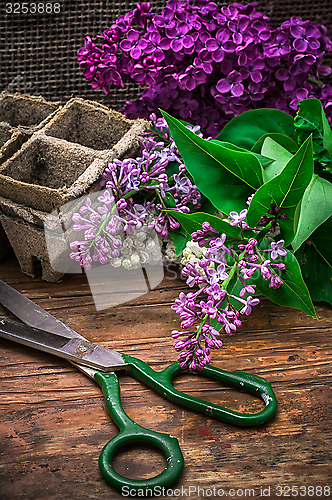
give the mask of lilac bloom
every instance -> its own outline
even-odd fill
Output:
[[[109,64],[115,65],[117,61],[117,57],[116,54],[118,51],[118,46],[114,43],[110,44],[112,45],[106,44],[105,43],[102,47],[103,52],[100,57],[100,62],[101,64],[97,67],[102,67],[103,63],[104,64],[110,65]]]
[[[209,297],[210,297],[215,301],[219,301],[225,297],[226,293],[226,291],[221,289],[219,284],[217,283],[215,283],[215,284],[205,289],[205,291]]]
[[[165,55],[163,51],[160,47],[161,36],[159,32],[157,31],[153,31],[148,34],[149,48],[149,52],[151,52],[156,59],[158,63],[159,63],[165,59]]]
[[[147,64],[139,64],[139,63],[134,66],[132,74],[132,78],[136,81],[140,83],[142,85],[152,86],[155,84],[157,73],[157,69],[152,67]]]
[[[317,61],[317,57],[315,55],[311,54],[297,54],[294,58],[294,62],[289,68],[289,72],[292,76],[296,76],[298,74],[302,72],[304,73],[310,71],[311,66]]]
[[[223,250],[226,239],[226,235],[224,232],[221,236],[211,241],[210,244],[211,251],[216,251]]]
[[[273,274],[270,281],[269,286],[269,288],[273,288],[276,289],[281,288],[279,287],[283,285],[283,282],[277,275]]]
[[[277,242],[271,242],[271,248],[268,250],[271,251],[271,258],[274,260],[278,258],[278,256],[286,256],[287,252],[286,249],[283,248],[285,241],[282,239]]]
[[[121,76],[119,72],[115,69],[111,67],[101,72],[101,77],[99,78],[103,81],[102,82],[108,85],[121,86],[121,88],[124,88],[124,84]]]
[[[203,84],[206,80],[206,73],[192,65],[191,65],[186,68],[186,69],[185,73],[181,74],[179,77],[179,81],[181,85],[181,88],[191,91],[195,89],[198,85]]]
[[[250,296],[246,299],[247,300],[242,302],[245,304],[243,308],[240,310],[240,314],[250,315],[248,314],[250,314],[252,310],[252,306],[258,305],[260,301],[258,298],[254,298],[251,296]]]
[[[259,83],[262,81],[263,77],[262,70],[266,69],[265,68],[265,63],[264,61],[259,59],[255,59],[255,60],[248,62],[245,63],[245,65],[240,71],[243,77],[243,80],[245,80],[249,77],[255,83]]]
[[[199,104],[197,100],[193,98],[193,96],[192,92],[188,92],[185,94],[179,95],[176,100],[172,103],[174,108],[179,110],[179,114],[181,118],[185,120],[189,117],[190,117],[192,111],[198,108]]]
[[[242,83],[243,77],[240,73],[234,70],[229,73],[227,78],[220,79],[216,86],[217,91],[223,94],[230,92],[234,97],[238,97],[242,95],[244,91],[244,87]]]
[[[214,38],[212,37],[208,38],[205,42],[205,46],[208,51],[212,53],[212,59],[216,62],[220,62],[224,60],[225,53],[233,53],[236,47],[235,43],[229,40],[230,35],[228,30],[224,28],[225,29],[219,29]]]
[[[281,68],[276,71],[275,75],[276,79],[283,82],[283,86],[286,91],[290,91],[295,89],[297,83],[295,78],[289,74],[289,70],[285,68]]]
[[[233,33],[232,37],[235,44],[239,45],[243,43],[248,37],[248,32],[247,34],[245,33],[247,28],[249,24],[249,18],[245,16],[240,16],[238,20],[234,21],[230,20],[228,23],[228,27]]]
[[[306,52],[309,47],[312,50],[316,50],[320,48],[320,43],[318,39],[321,35],[319,31],[316,27],[311,24],[310,23],[307,27],[296,25],[291,26],[290,32],[295,39],[293,43],[293,46],[296,51],[301,53]]]
[[[264,44],[266,54],[269,58],[273,58],[286,55],[291,52],[291,46],[287,34],[281,30],[275,37]]]
[[[195,68],[203,70],[205,74],[210,75],[208,74],[212,74],[213,70],[212,59],[213,59],[211,53],[209,53],[206,49],[202,49],[194,60],[193,65]]]
[[[192,187],[190,180],[186,177],[180,178],[181,177],[177,174],[176,173],[173,177],[175,182],[176,191],[178,192],[182,192],[186,194],[187,194],[190,192],[190,188]]]
[[[218,8],[216,3],[208,1],[209,2],[201,2],[196,6],[192,9],[198,11],[201,16],[209,16],[211,12],[215,12],[217,9]]]
[[[268,27],[266,23],[260,20],[257,20],[252,23],[252,27],[256,32],[259,39],[263,41],[267,41],[271,36],[271,28]]]
[[[175,304],[170,307],[176,312],[179,314],[183,312],[185,309],[187,302],[187,297],[184,292],[180,292],[179,297],[175,300]]]
[[[175,26],[176,21],[174,20],[175,11],[167,7],[162,10],[162,11],[160,15],[155,15],[153,21],[154,24],[159,28],[164,28],[173,29]]]
[[[105,190],[103,195],[102,195],[98,197],[98,201],[99,201],[106,204],[107,205],[113,205],[115,200],[114,196],[111,196],[111,194],[109,190]]]
[[[171,39],[170,44],[170,48],[175,52],[179,52],[183,48],[189,48],[193,47],[194,43],[194,38],[190,35],[188,35],[190,28],[186,22],[182,21],[183,22],[179,22],[176,28],[168,28],[165,30],[167,38]]]
[[[134,59],[139,59],[144,52],[148,46],[148,41],[142,37],[140,40],[140,34],[138,31],[131,29],[127,34],[127,38],[120,42],[120,48],[125,52],[129,52],[131,57]]]
[[[237,225],[243,222],[245,219],[247,215],[247,209],[243,209],[239,215],[237,212],[233,211],[229,214],[232,220],[230,221],[230,225],[233,226]]]
[[[216,269],[211,268],[207,270],[207,273],[210,277],[210,284],[213,285],[218,282],[226,280],[228,278],[228,274],[225,271],[225,264],[221,263]]]
[[[203,316],[204,315],[208,314],[211,319],[212,319],[216,318],[218,310],[213,304],[213,302],[212,300],[208,300],[207,302],[202,301],[201,300],[200,305],[202,312]]]

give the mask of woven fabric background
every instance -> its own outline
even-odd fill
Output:
[[[6,10],[22,10],[22,4],[11,2],[12,8],[8,7],[9,2],[2,0],[0,9],[0,91],[20,92],[32,95],[41,95],[49,101],[59,100],[63,102],[74,96],[97,101],[119,110],[127,100],[131,100],[139,95],[139,87],[130,83],[125,89],[114,89],[107,98],[102,91],[92,90],[90,85],[82,75],[77,62],[77,51],[84,43],[85,36],[89,34],[93,39],[116,20],[118,16],[134,8],[138,1],[102,0],[59,0],[57,9],[61,12],[54,13],[54,2],[50,13],[6,13]],[[270,25],[275,27],[291,16],[299,16],[325,25],[332,39],[332,0],[259,0],[257,8],[270,18]],[[153,10],[158,13],[166,4],[160,0],[151,0]],[[332,65],[332,53],[326,59],[326,63]],[[217,2],[221,5],[227,5],[231,2],[221,1]],[[244,4],[250,3],[244,0]]]

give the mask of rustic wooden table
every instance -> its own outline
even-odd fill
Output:
[[[224,337],[224,347],[212,356],[212,365],[231,371],[242,370],[265,377],[271,382],[280,404],[276,417],[267,424],[252,428],[239,428],[178,407],[125,375],[120,376],[123,405],[130,417],[145,427],[175,435],[178,439],[184,455],[185,467],[180,480],[168,491],[161,492],[159,498],[294,498],[332,498],[331,424],[332,406],[331,400],[332,308],[326,304],[316,304],[319,322],[296,310],[277,306],[263,298],[251,315],[245,318],[238,334]],[[99,387],[64,360],[0,338],[1,362],[0,477],[0,500],[52,500],[119,499],[124,497],[106,483],[99,471],[97,462],[100,449],[118,430],[107,414]],[[14,256],[10,255],[0,262],[0,277],[61,320],[94,342],[120,350],[142,359],[159,370],[175,360],[170,331],[178,325],[178,317],[170,306],[180,291],[187,289],[185,282],[170,272],[156,289],[134,301],[97,313],[85,275],[66,275],[59,284],[51,284],[22,274]],[[254,398],[210,381],[183,374],[175,383],[176,388],[240,411],[258,411],[263,404]],[[134,477],[154,475],[165,466],[163,458],[155,449],[121,450],[113,464],[120,473]],[[1,305],[0,315],[13,318]]]

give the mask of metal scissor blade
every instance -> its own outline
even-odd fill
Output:
[[[12,287],[6,283],[0,280],[0,303],[2,304],[10,311],[27,325],[70,338],[80,338],[85,340],[83,336],[76,332],[46,311]]]
[[[80,338],[70,338],[35,328],[1,317],[0,318],[0,337],[2,337],[58,356],[80,364],[86,366],[106,372],[125,367],[126,364],[120,353],[103,347]]]

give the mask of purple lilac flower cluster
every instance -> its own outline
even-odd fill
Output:
[[[321,77],[331,74],[331,68],[323,64],[324,53],[332,50],[332,44],[326,33],[326,27],[294,16],[276,28],[269,27],[267,16],[255,9],[257,2],[244,5],[237,3],[221,7],[209,0],[169,0],[160,14],[152,13],[149,3],[138,4],[134,10],[119,17],[113,25],[98,36],[103,44],[100,49],[87,35],[84,46],[78,52],[78,60],[83,70],[83,74],[95,89],[102,89],[107,95],[111,86],[124,86],[128,82],[136,82],[145,88],[141,97],[134,102],[128,102],[122,111],[131,118],[146,117],[160,108],[168,111],[173,116],[198,124],[208,135],[215,136],[232,117],[250,109],[261,107],[277,108],[289,113],[297,110],[297,103],[304,98],[314,97],[321,100],[329,122],[332,117],[332,86],[321,83]]]
[[[103,264],[110,261],[115,266],[120,265],[122,257],[127,254],[128,238],[141,240],[143,234],[154,231],[163,238],[167,238],[169,228],[176,229],[181,225],[168,211],[172,210],[187,213],[200,207],[200,194],[197,188],[188,177],[165,120],[151,116],[155,132],[146,133],[140,144],[141,156],[122,160],[116,159],[105,168],[100,185],[106,189],[92,202],[90,197],[85,197],[81,207],[72,216],[74,231],[84,231],[83,241],[75,241],[70,244],[73,251],[70,257],[80,262],[85,269],[90,269],[92,261],[97,261]],[[145,263],[148,256],[144,253],[135,251],[134,262],[136,266],[137,252],[141,263]],[[168,177],[167,166],[171,163],[177,165],[177,173]],[[174,206],[169,207],[165,202],[171,195]],[[126,267],[132,267],[125,259]],[[136,195],[140,196],[139,202]]]
[[[260,275],[264,280],[269,281],[269,288],[278,288],[284,284],[277,273],[285,268],[285,264],[271,262],[280,256],[285,256],[284,241],[271,242],[271,247],[264,252],[271,252],[271,259],[265,259],[263,252],[258,245],[258,240],[251,238],[242,241],[236,245],[227,243],[225,234],[221,234],[213,228],[208,222],[203,222],[201,230],[192,233],[192,241],[197,243],[199,247],[204,248],[204,254],[200,260],[186,262],[182,272],[183,276],[187,278],[186,283],[192,288],[196,286],[197,290],[186,294],[182,291],[172,307],[180,316],[182,331],[174,330],[171,335],[175,338],[174,348],[180,352],[177,358],[183,368],[202,370],[210,361],[210,349],[222,347],[222,342],[218,337],[222,331],[229,335],[233,334],[241,324],[240,315],[250,315],[253,306],[259,304],[259,299],[254,297],[256,285],[252,282]],[[249,228],[244,221],[247,211],[243,210],[240,215],[233,212],[232,221],[243,229]],[[228,290],[228,286],[236,276],[239,284],[237,293]]]

